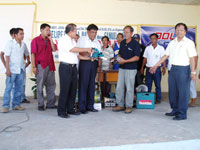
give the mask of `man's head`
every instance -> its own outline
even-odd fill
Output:
[[[133,33],[134,31],[133,27],[128,25],[129,26],[125,26],[123,30],[124,30],[124,33],[125,39],[129,39],[132,38]]]
[[[135,40],[139,42],[140,40],[140,35],[138,34],[134,34],[133,37]]]
[[[87,31],[89,39],[93,41],[96,37],[98,29],[98,28],[95,24],[91,24],[87,27]]]
[[[158,41],[158,35],[156,33],[152,33],[150,36],[151,43],[152,45],[156,45]]]
[[[9,32],[12,39],[14,39],[14,33],[16,28],[11,28]]]
[[[102,42],[103,46],[107,47],[109,44],[109,38],[107,36],[103,36],[101,40],[102,40]]]
[[[80,35],[76,34],[75,39],[76,42],[78,42],[79,36]]]
[[[14,32],[14,36],[16,40],[17,41],[22,41],[24,38],[24,32],[22,28],[16,28]]]
[[[43,37],[48,37],[50,34],[50,28],[51,28],[49,24],[48,24],[45,23],[41,25],[40,28],[41,33]]]
[[[117,42],[120,43],[121,43],[121,42],[123,39],[123,34],[122,33],[118,33],[117,36]]]
[[[69,36],[74,39],[76,38],[77,32],[77,28],[75,24],[71,23],[69,24],[65,27],[65,33],[69,35],[67,36]]]
[[[175,30],[177,38],[183,38],[186,34],[188,29],[186,24],[182,23],[178,23],[175,27]]]

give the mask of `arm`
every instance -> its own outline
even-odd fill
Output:
[[[81,48],[75,47],[71,49],[70,52],[79,53],[85,52],[89,53],[93,53],[94,51],[93,52],[92,48]]]
[[[142,64],[141,70],[140,71],[141,75],[144,75],[144,69],[146,65],[147,61],[147,58],[144,57]]]
[[[191,57],[190,60],[191,74],[191,79],[195,81],[196,80],[195,69],[195,57]],[[194,74],[193,75],[193,73],[194,73]]]
[[[48,37],[50,41],[51,47],[53,52],[55,52],[57,48],[56,47],[56,43],[55,45],[52,38],[52,34],[50,32],[50,35]]]
[[[27,59],[26,63],[26,67],[28,67],[29,66],[31,62],[30,61],[30,57],[28,56],[26,56],[26,61]]]
[[[124,59],[119,55],[117,56],[121,58],[120,59],[119,64],[122,64],[134,62],[139,60],[139,56],[135,56],[131,58],[126,60]]]
[[[166,72],[166,61],[165,61],[161,64],[163,64],[162,72],[164,76]]]
[[[5,68],[6,68],[6,62],[4,56],[4,52],[1,52],[1,60]]]
[[[10,67],[9,69],[10,56],[6,56],[6,75],[10,77],[11,76]]]
[[[155,73],[157,68],[168,59],[169,56],[165,55],[161,58],[161,59],[154,67],[150,68],[150,71],[153,75]]]
[[[32,65],[34,74],[37,75],[38,74],[38,70],[35,62],[35,53],[32,53],[31,56]]]

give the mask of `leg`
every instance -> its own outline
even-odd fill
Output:
[[[116,101],[118,105],[118,106],[123,107],[124,107],[124,99],[125,85],[125,70],[123,69],[119,69],[118,79],[116,91]]]
[[[23,83],[22,85],[24,78],[24,72],[25,71],[21,70],[21,73],[16,75],[15,86],[15,88],[13,98],[12,104],[13,106],[11,107],[15,108],[15,107],[20,105],[21,101],[22,91],[23,87]]]
[[[176,74],[176,70],[177,71],[174,67],[173,65],[170,71],[169,77],[168,77],[169,93],[169,100],[170,106],[172,110],[172,113],[175,113],[173,114],[177,113],[178,105],[177,103],[178,99],[178,93],[176,81],[175,78]]]
[[[160,103],[161,99],[161,73],[160,66],[156,71],[156,72],[153,76],[154,83],[156,88],[156,101],[159,101]]]
[[[148,92],[151,92],[153,79],[153,73],[152,75],[149,71],[149,68],[146,68],[146,80],[145,81],[148,88]]]
[[[58,115],[65,115],[68,110],[67,109],[67,105],[69,94],[70,88],[70,84],[72,79],[71,77],[72,71],[70,67],[70,66],[64,64],[60,64],[59,68],[59,72],[60,86],[60,91],[58,103],[58,107],[57,109]]]
[[[191,82],[190,73],[190,67],[188,66],[184,67],[182,67],[180,68],[178,73],[176,77],[177,82],[178,94],[179,92],[178,101],[178,116],[181,118],[187,118],[187,113],[189,98],[190,82]]]
[[[44,105],[44,103],[43,90],[45,78],[44,74],[45,76],[45,69],[42,68],[41,65],[38,65],[38,74],[36,75],[37,81],[37,93],[38,105],[39,107],[43,107]]]
[[[136,68],[135,70],[125,70],[125,78],[126,94],[126,107],[131,107],[131,108],[133,107],[134,93],[135,77],[137,72]]]
[[[13,87],[16,76],[15,74],[12,74],[11,77],[6,76],[6,86],[3,98],[3,105],[1,106],[5,107],[10,108],[10,103],[11,95],[11,91],[13,91]]]
[[[86,109],[87,96],[87,92],[89,84],[90,74],[90,69],[91,65],[89,61],[80,61],[79,70],[79,107],[80,111],[85,111]]]
[[[87,109],[94,109],[94,102],[95,86],[95,81],[97,70],[97,65],[98,65],[96,61],[92,62],[91,61],[91,66],[90,77],[88,89],[87,102]]]
[[[67,108],[68,112],[73,113],[75,112],[75,101],[77,89],[77,69],[78,68],[74,67],[72,69],[72,74],[71,85],[68,98],[68,103],[67,107],[68,106]]]
[[[190,87],[190,91],[191,103],[188,105],[191,107],[195,106],[195,103],[197,96],[196,86],[194,81],[192,80],[191,79]]]
[[[46,106],[49,107],[54,107],[55,105],[56,99],[55,92],[56,86],[55,77],[55,73],[54,71],[50,71],[48,70],[46,82],[46,88],[47,98],[47,102]]]

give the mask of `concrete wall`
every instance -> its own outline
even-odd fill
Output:
[[[199,54],[199,47],[200,43],[199,40],[200,34],[199,30],[200,24],[200,6],[180,5],[165,4],[153,3],[133,2],[129,0],[72,0],[36,0],[34,1],[37,5],[36,21],[57,22],[57,23],[62,22],[85,23],[108,24],[124,25],[127,24],[146,24],[169,25],[174,25],[179,22],[183,22],[191,26],[197,26],[197,49]],[[32,3],[32,0],[0,0],[0,3]],[[27,79],[26,93],[28,96],[32,96],[31,87],[33,84],[29,79]],[[162,91],[167,92],[168,87],[167,80],[167,75],[164,75],[162,82]],[[0,75],[1,82],[0,95],[2,97],[4,91],[5,85],[4,86],[5,75]],[[56,79],[57,83],[56,94],[59,95],[59,83],[58,72],[56,72]],[[200,89],[199,84],[197,84],[198,92]],[[32,74],[28,74],[27,78],[30,78]],[[14,13],[11,9],[9,13]],[[36,33],[34,30],[34,35]],[[58,67],[58,64],[55,65]],[[199,83],[198,79],[197,83]]]

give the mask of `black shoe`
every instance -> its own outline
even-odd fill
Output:
[[[44,106],[38,106],[38,110],[41,111],[45,111],[45,110]]]
[[[67,113],[65,114],[59,114],[58,116],[62,118],[69,118],[70,117]]]
[[[94,109],[87,109],[87,111],[96,112],[98,112],[98,110],[97,110],[93,108]]]
[[[57,109],[57,106],[55,105],[53,106],[46,106],[46,109]]]
[[[178,114],[175,112],[171,112],[169,113],[165,113],[166,116],[176,116]]]
[[[78,112],[68,112],[68,114],[73,115],[80,115],[82,113]]]
[[[30,103],[30,101],[29,101],[26,99],[25,99],[20,103]]]
[[[83,114],[87,114],[89,112],[84,110],[82,112],[80,109],[80,113]]]
[[[177,116],[176,116],[172,119],[175,120],[186,120],[188,118],[184,117],[185,118]]]

